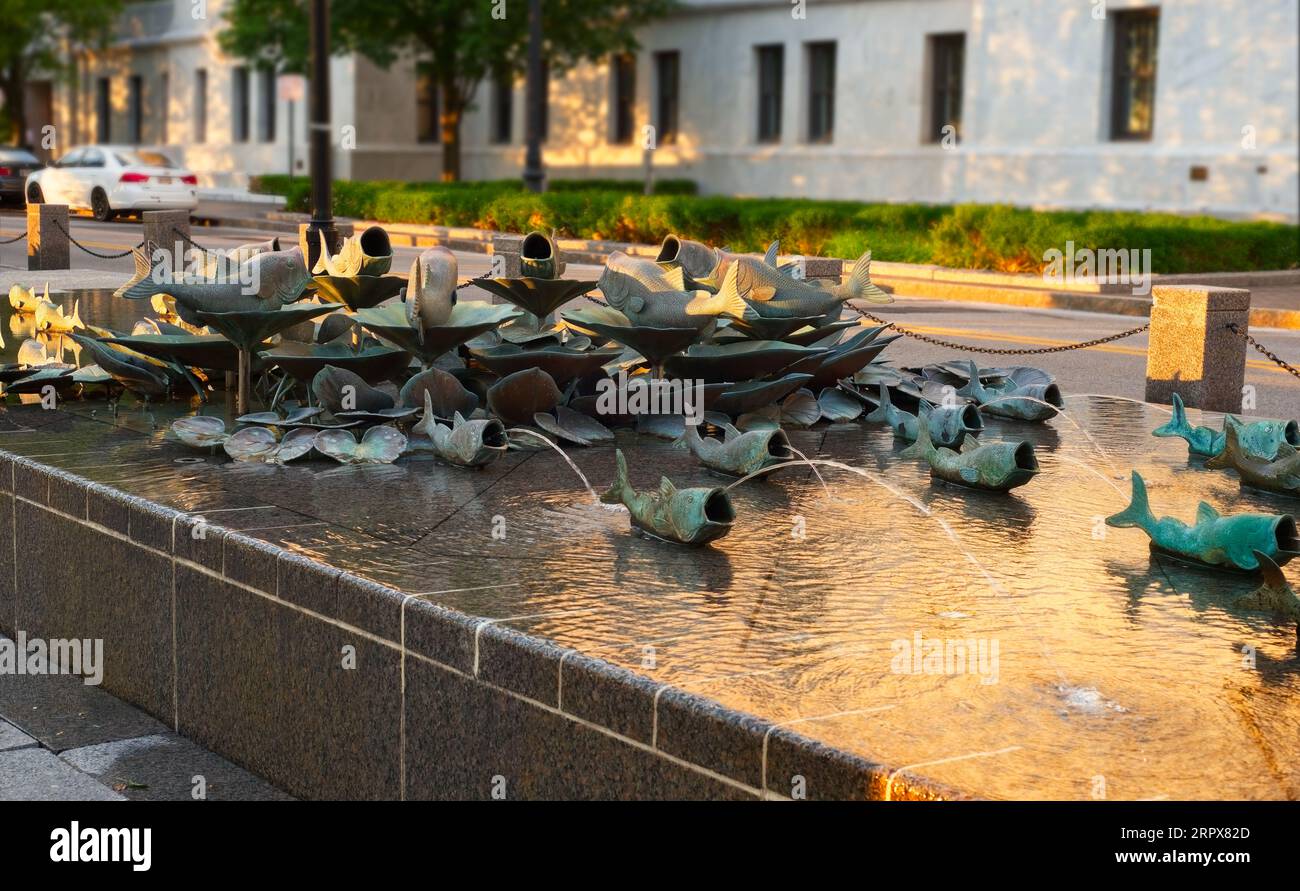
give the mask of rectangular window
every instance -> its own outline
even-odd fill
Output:
[[[656,143],[661,144],[671,144],[675,142],[679,131],[680,73],[680,53],[676,51],[655,52],[656,90]]]
[[[954,140],[960,140],[961,133],[965,34],[960,33],[935,35],[930,36],[931,78],[930,115],[928,138],[931,142],[942,142],[950,132]]]
[[[416,101],[417,141],[421,143],[437,143],[440,139],[440,132],[437,82],[431,62],[418,62],[416,66]]]
[[[809,142],[829,143],[833,140],[834,117],[836,42],[819,42],[807,44],[808,78],[808,106],[807,137]]]
[[[139,75],[131,75],[128,79],[128,142],[134,145],[139,145],[142,141],[144,113],[143,104],[143,78]]]
[[[611,59],[611,69],[613,92],[611,105],[613,113],[612,142],[619,144],[629,144],[633,140],[635,124],[636,58],[633,53],[617,53]]]
[[[110,79],[102,77],[96,80],[96,141],[100,143],[106,143],[110,141],[111,135],[111,126]]]
[[[160,80],[159,113],[159,120],[160,144],[165,145],[169,142],[169,107],[170,77],[168,72],[162,72]]]
[[[1153,130],[1158,37],[1159,9],[1121,10],[1111,13],[1113,46],[1111,120],[1111,139],[1116,140],[1150,140]]]
[[[276,77],[274,69],[268,67],[259,68],[260,111],[259,118],[259,137],[262,142],[274,142],[276,137],[276,120],[277,102]]]
[[[758,75],[757,141],[765,143],[779,142],[781,138],[784,65],[784,47],[780,45],[769,45],[756,47]]]
[[[508,144],[512,141],[513,117],[514,82],[511,74],[507,72],[496,74],[493,80],[492,107],[492,140],[494,144]]]
[[[250,79],[248,67],[240,66],[232,69],[232,142],[247,142],[249,138],[250,124]]]
[[[201,144],[206,142],[207,126],[208,71],[201,68],[196,70],[195,74],[193,104],[193,140],[197,143]]]

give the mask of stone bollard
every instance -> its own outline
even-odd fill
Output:
[[[837,285],[842,282],[844,271],[844,261],[840,259],[803,256],[798,258],[802,271],[802,277],[807,280],[815,280],[819,279],[832,281]]]
[[[189,211],[184,210],[143,211],[143,238],[151,265],[157,268],[158,262],[152,255],[152,251],[160,249],[170,252],[171,260],[170,269],[176,274],[184,271],[187,257],[193,248],[188,240],[191,232]]]
[[[1145,399],[1150,402],[1170,404],[1172,394],[1177,392],[1187,406],[1222,412],[1241,412],[1247,344],[1242,337],[1227,328],[1233,322],[1243,334],[1249,329],[1250,291],[1245,289],[1171,285],[1154,287],[1150,324]]]
[[[518,235],[497,234],[493,236],[490,273],[493,277],[504,278],[519,278],[523,274],[520,260],[523,237]]]
[[[61,270],[70,268],[69,213],[67,205],[47,204],[27,204],[27,257],[29,270]]]

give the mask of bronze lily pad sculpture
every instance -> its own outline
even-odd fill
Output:
[[[609,504],[622,504],[628,508],[633,529],[662,540],[698,547],[729,534],[736,514],[726,490],[720,487],[679,489],[666,477],[662,478],[657,490],[637,493],[629,481],[626,460],[621,450],[616,450],[617,476],[612,487],[600,496],[602,502]]]
[[[487,395],[488,410],[510,426],[515,426],[530,423],[538,412],[550,412],[561,401],[562,393],[549,375],[537,368],[530,368],[512,374],[500,380],[489,389]]]
[[[254,426],[244,428],[229,436],[222,445],[228,455],[238,462],[261,463],[282,465],[310,453],[316,442],[317,431],[305,428],[291,430],[279,439],[267,427]]]
[[[828,353],[824,349],[805,347],[774,341],[758,341],[746,340],[723,344],[697,344],[688,348],[684,354],[667,357],[664,363],[665,373],[671,377],[711,382],[752,380],[789,368],[794,371],[792,367],[798,360],[812,358],[819,360]]]
[[[352,371],[327,364],[312,378],[311,391],[318,404],[331,414],[337,416],[347,412],[377,412],[394,408],[395,400],[391,395],[370,385],[359,375]]]
[[[614,440],[614,434],[600,422],[579,412],[558,404],[554,410],[556,414],[541,412],[534,415],[533,422],[543,430],[562,440],[581,446],[588,446],[594,443]]]
[[[424,416],[412,429],[413,433],[419,434],[426,438],[437,457],[452,465],[473,468],[480,468],[498,459],[508,448],[508,438],[503,424],[497,419],[467,420],[459,411],[453,414],[452,423],[448,425],[441,423],[436,415],[429,391],[424,391]],[[411,448],[418,448],[416,440],[411,440]]]
[[[552,377],[557,384],[564,385],[575,378],[584,377],[594,373],[607,363],[619,356],[622,351],[618,348],[579,350],[556,344],[551,344],[525,349],[513,344],[504,343],[491,348],[470,350],[470,356],[477,362],[495,374],[505,376],[530,367],[539,368]]]
[[[700,333],[693,327],[657,327],[633,325],[626,315],[609,306],[588,306],[562,313],[562,317],[571,328],[594,336],[598,335],[626,346],[636,351],[660,373],[666,358],[685,349],[696,341]]]
[[[879,336],[886,326],[879,326],[865,329],[853,335],[841,343],[831,346],[815,367],[791,367],[792,371],[808,371],[814,375],[812,385],[817,388],[832,386],[839,380],[851,376],[874,360],[892,342],[898,339],[903,335]]]
[[[172,432],[184,443],[196,448],[206,448],[222,445],[229,437],[223,420],[218,417],[199,415],[177,419],[171,426]]]
[[[531,316],[528,327],[537,329],[548,316],[567,303],[588,293],[598,285],[596,281],[578,281],[563,279],[526,278],[488,278],[475,280],[478,286],[524,311]]]
[[[722,393],[710,406],[715,411],[734,417],[753,412],[784,399],[804,386],[813,378],[811,374],[787,374],[777,379],[768,381],[752,381],[734,385]]]
[[[239,348],[223,335],[197,335],[186,333],[166,333],[121,335],[103,338],[104,342],[121,346],[142,354],[175,362],[186,366],[221,371],[237,371],[239,362]],[[259,359],[255,364],[254,370],[261,366]]]
[[[398,276],[328,276],[318,275],[313,278],[316,294],[322,301],[344,305],[350,310],[355,311],[376,306],[398,294],[407,284]]]
[[[126,349],[122,347],[114,348],[92,338],[72,334],[73,339],[94,356],[96,363],[126,389],[142,397],[147,401],[152,398],[165,398],[172,392],[172,367],[160,361]],[[174,372],[179,376],[183,376],[183,372],[177,367]],[[199,395],[203,395],[200,388]]]
[[[479,397],[464,386],[458,378],[447,371],[434,367],[413,376],[401,387],[398,402],[401,406],[414,407],[423,406],[439,418],[451,418],[458,412],[466,416],[470,416],[479,405]]]
[[[335,367],[353,372],[370,384],[389,379],[404,370],[410,364],[410,355],[403,350],[384,346],[369,338],[368,343],[355,349],[349,343],[337,341],[324,344],[310,344],[286,341],[262,354],[263,361],[269,365],[281,368],[295,379],[305,384],[327,366]]]
[[[393,303],[359,311],[355,317],[358,323],[379,337],[414,355],[426,369],[444,353],[520,315],[519,311],[510,306],[489,304],[483,301],[459,301],[452,308],[445,324],[422,328],[413,326],[402,303]]]
[[[1106,524],[1116,528],[1137,527],[1148,533],[1153,550],[1204,565],[1251,571],[1261,569],[1260,554],[1280,566],[1300,554],[1300,540],[1295,519],[1287,515],[1240,514],[1225,517],[1204,501],[1200,503],[1195,524],[1190,526],[1174,518],[1156,518],[1150,509],[1145,482],[1137,471],[1132,472],[1132,502],[1128,508],[1106,519]]]
[[[316,435],[315,448],[323,454],[343,464],[392,464],[407,448],[407,438],[392,426],[374,426],[367,430],[359,443],[349,430],[323,430]]]

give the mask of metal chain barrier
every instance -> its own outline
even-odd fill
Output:
[[[74,238],[57,218],[54,222],[55,226],[67,237],[70,242],[81,250],[93,256],[101,259],[110,260],[122,258],[131,255],[133,251],[143,248],[146,244],[143,240],[135,246],[119,253],[111,254],[100,253],[83,245]]]
[[[1225,327],[1244,340],[1260,353],[1295,377],[1300,378],[1300,370],[1294,367],[1266,348],[1243,330],[1235,323],[1228,323]]]
[[[12,238],[0,240],[0,245],[5,245],[14,243],[26,237],[27,232],[23,231]]]
[[[485,280],[492,278],[491,273],[487,273],[478,277],[469,279],[461,284],[457,285],[456,290],[459,291]]]
[[[1146,331],[1151,327],[1149,323],[1115,334],[1083,342],[1039,348],[1021,349],[995,348],[982,348],[937,338],[916,332],[875,316],[857,307],[851,307],[864,317],[892,329],[903,335],[932,345],[974,353],[994,355],[1039,355],[1065,352],[1098,346],[1132,336]]]
[[[214,253],[211,249],[205,248],[200,245],[189,236],[174,226],[172,228],[173,233],[189,246],[194,248],[203,253]]]

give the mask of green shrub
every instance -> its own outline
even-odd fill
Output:
[[[1006,205],[871,204],[784,198],[740,198],[696,195],[692,180],[657,180],[654,196],[641,195],[642,183],[636,180],[553,180],[547,192],[535,195],[513,180],[451,183],[380,181],[342,181],[334,183],[334,212],[340,216],[387,221],[475,227],[507,231],[553,230],[560,236],[654,244],[670,233],[739,251],[762,251],[776,238],[785,252],[854,259],[868,249],[880,260],[1015,272],[1041,272],[1047,250],[1064,251],[1070,241],[1076,249],[1150,249],[1154,273],[1183,273],[1300,268],[1300,230],[1294,225],[1115,211],[1038,211]],[[306,178],[268,175],[254,178],[251,189],[285,196],[288,211],[310,211],[310,181]]]

